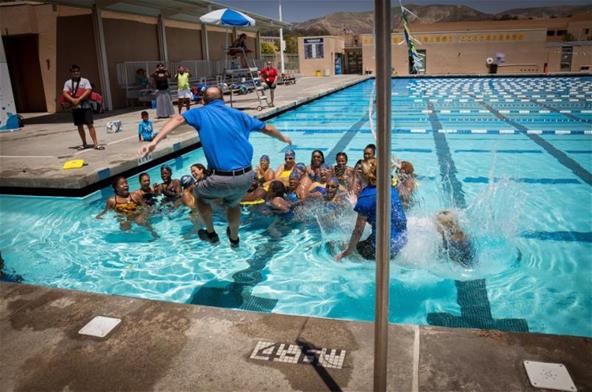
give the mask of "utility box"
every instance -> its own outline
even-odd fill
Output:
[[[299,64],[300,73],[305,76],[320,76],[320,74],[327,76],[332,76],[336,75],[336,69],[341,70],[341,61],[344,55],[345,40],[341,37],[329,36],[316,36],[312,37],[300,37],[298,40]],[[336,68],[336,60],[340,66]]]

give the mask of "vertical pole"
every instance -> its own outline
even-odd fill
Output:
[[[376,278],[375,333],[374,376],[374,391],[386,391],[387,381],[388,337],[389,283],[390,243],[391,189],[390,181],[391,123],[391,13],[390,0],[375,0],[375,41],[376,71],[377,155],[378,159],[377,176],[377,227],[376,250]]]
[[[97,54],[97,58],[99,65],[99,81],[101,85],[101,92],[103,96],[104,104],[104,108],[107,110],[112,110],[113,108],[108,64],[102,18],[100,9],[94,5],[92,10],[92,14],[95,40]]]
[[[259,29],[256,33],[256,58],[257,60],[261,60],[262,56],[261,45],[261,33]]]
[[[283,34],[283,28],[280,28],[279,32],[280,42],[280,71],[282,74],[285,73],[285,67],[284,52],[285,48]],[[282,0],[279,0],[279,21],[281,22],[283,21],[282,6]]]
[[[209,61],[210,59],[209,50],[208,33],[207,26],[204,22],[201,25],[202,31],[201,29],[202,35],[201,34],[202,42],[202,58]]]
[[[157,27],[158,32],[158,36],[159,50],[160,60],[168,65],[168,51],[166,35],[166,29],[165,22],[163,16],[159,13]]]

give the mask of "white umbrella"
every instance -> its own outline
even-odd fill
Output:
[[[255,26],[256,23],[254,19],[245,14],[244,13],[227,8],[224,8],[210,12],[200,17],[200,22],[206,23],[227,26],[240,26],[244,27],[249,26]]]

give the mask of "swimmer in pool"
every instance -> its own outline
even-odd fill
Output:
[[[147,206],[154,206],[156,203],[157,194],[154,191],[150,186],[151,182],[150,176],[146,172],[139,174],[140,189],[134,192],[135,199],[142,199]]]
[[[280,180],[286,187],[288,184],[289,176],[296,163],[295,158],[295,152],[291,149],[285,152],[285,162],[279,166],[275,173],[274,180]]]
[[[163,183],[154,185],[154,192],[160,195],[164,195],[165,199],[163,200],[166,202],[173,202],[180,198],[182,193],[182,188],[179,180],[172,178],[173,171],[169,165],[163,165],[160,170],[161,176]]]
[[[414,172],[414,167],[410,162],[406,161],[401,161],[397,169],[397,180],[396,186],[400,196],[400,198],[404,208],[407,210],[412,206],[413,202],[413,195],[417,187],[416,176]]]
[[[262,185],[274,179],[275,175],[274,171],[270,167],[270,159],[268,155],[262,155],[260,158],[259,164],[256,168],[255,172],[255,176],[258,182]]]
[[[339,152],[336,156],[336,163],[333,168],[333,174],[338,180],[340,185],[345,189],[349,189],[352,181],[353,170],[351,167],[347,166],[348,158],[347,154],[344,152]]]
[[[461,228],[457,214],[450,210],[444,210],[437,213],[436,218],[436,223],[437,229],[441,236],[442,240],[442,251],[446,253],[451,260],[466,268],[470,268],[474,265],[475,253],[470,239]]]
[[[194,226],[196,232],[202,227],[203,223],[198,210],[197,203],[197,199],[193,191],[195,181],[193,177],[189,175],[185,175],[181,177],[180,182],[183,189],[181,200],[183,204],[190,209],[189,217]]]
[[[143,199],[129,192],[129,185],[127,180],[124,176],[119,176],[114,179],[112,186],[116,194],[108,199],[104,210],[95,217],[100,220],[108,211],[115,211],[119,219],[121,230],[126,231],[130,230],[132,221],[141,226],[145,227],[152,235],[155,239],[159,237],[154,231],[147,219],[147,212],[144,207],[146,206]]]
[[[203,164],[198,163],[196,164],[191,165],[190,170],[192,176],[195,182],[193,183],[194,187],[197,182],[202,180],[206,177],[207,173],[207,169],[206,168]]]
[[[312,182],[319,181],[320,179],[320,175],[321,167],[325,164],[325,160],[324,153],[320,150],[314,150],[311,154],[311,159],[310,164],[307,168],[308,175]]]

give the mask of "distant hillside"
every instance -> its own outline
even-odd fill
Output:
[[[491,20],[526,19],[540,19],[564,17],[584,12],[592,12],[592,6],[565,6],[510,9],[496,14],[488,14],[463,5],[418,5],[410,4],[405,6],[419,17],[419,21],[413,20],[414,23],[422,23],[427,24],[443,22]],[[373,29],[373,11],[366,12],[339,12],[330,14],[323,17],[297,23],[292,26],[291,33],[298,35],[340,35],[345,32],[354,34],[371,33]],[[400,8],[396,7],[393,11],[393,26],[400,26]]]

